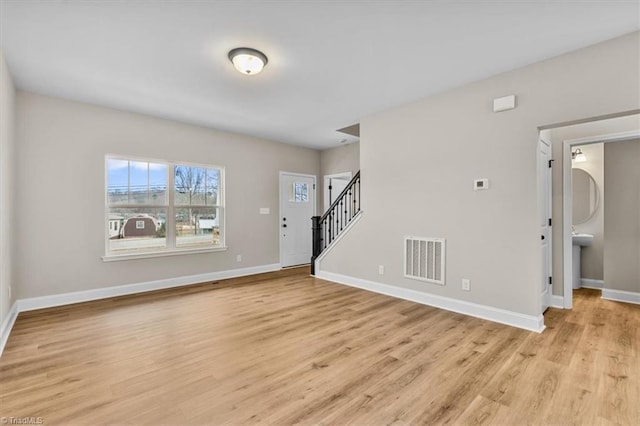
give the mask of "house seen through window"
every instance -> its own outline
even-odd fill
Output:
[[[168,251],[177,251],[185,249],[222,247],[224,243],[223,226],[223,169],[219,167],[117,158],[108,157],[106,162],[107,174],[107,255],[150,253]]]

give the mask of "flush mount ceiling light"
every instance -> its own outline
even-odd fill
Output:
[[[260,73],[268,61],[266,55],[259,51],[251,48],[242,47],[233,49],[229,52],[228,56],[236,69],[241,73],[247,75],[254,75]]]
[[[579,148],[572,152],[572,160],[574,160],[577,162],[585,162],[586,160],[586,156]]]

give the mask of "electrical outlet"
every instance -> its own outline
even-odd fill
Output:
[[[468,279],[462,279],[462,283],[461,287],[463,291],[470,291],[470,280]]]
[[[378,271],[379,275],[384,275],[384,267],[383,265],[379,265]]]
[[[242,260],[242,255],[237,255],[237,262],[241,262]]]

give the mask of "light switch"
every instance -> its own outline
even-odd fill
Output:
[[[270,214],[270,208],[260,208],[260,211],[259,211],[261,215],[266,215]]]

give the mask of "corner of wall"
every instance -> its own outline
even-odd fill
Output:
[[[7,64],[2,51],[0,51],[0,233],[2,237],[0,241],[0,323],[4,324],[9,319],[11,308],[14,303],[17,290],[14,279],[14,271],[12,254],[14,250],[13,245],[15,241],[14,235],[15,229],[13,222],[14,215],[13,210],[15,205],[14,200],[13,168],[15,152],[15,87]]]

